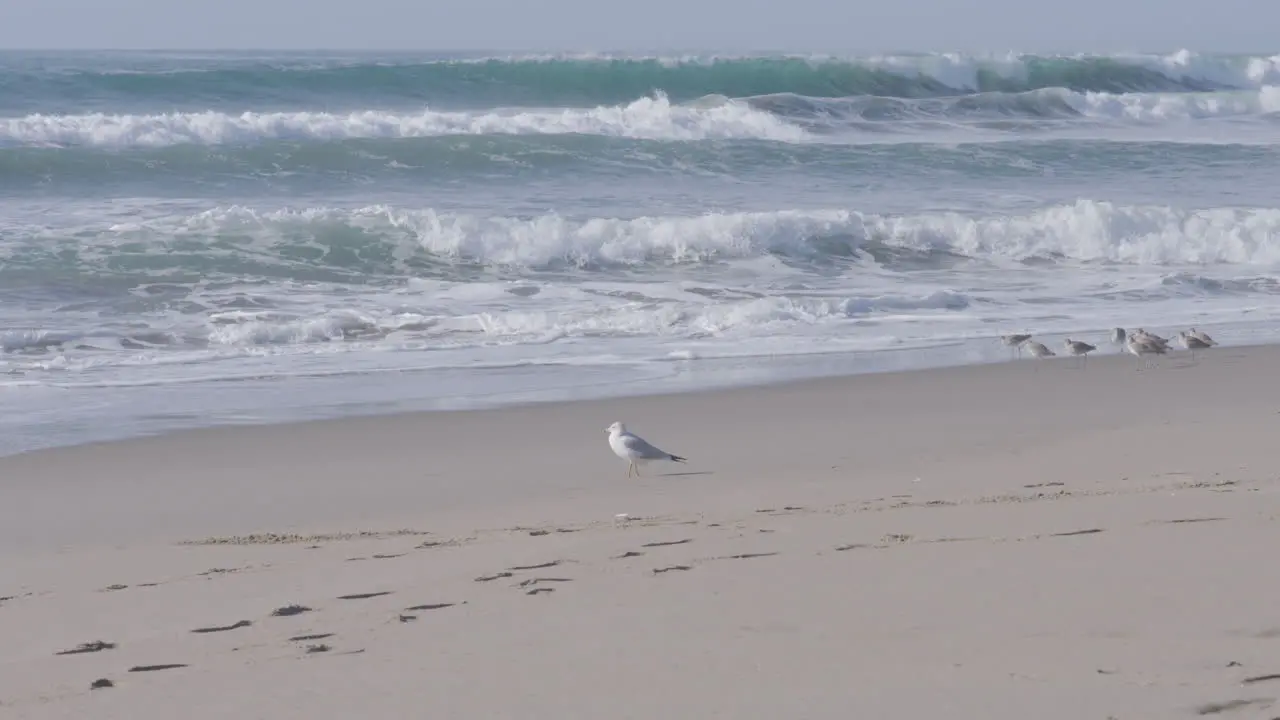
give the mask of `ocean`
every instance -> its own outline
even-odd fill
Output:
[[[0,453],[152,434],[182,428],[697,389],[813,376],[1007,360],[997,335],[1017,331],[1104,345],[1110,327],[1203,327],[1225,344],[1273,341],[1280,331],[1280,57],[1211,55],[1185,50],[1165,55],[902,54],[889,56],[252,53],[0,52]]]

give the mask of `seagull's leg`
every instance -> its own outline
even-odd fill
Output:
[[[629,461],[628,471],[627,474],[627,478],[630,479],[632,474],[632,472],[635,466],[633,461]]]

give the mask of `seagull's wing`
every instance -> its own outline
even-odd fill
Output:
[[[640,458],[645,459],[667,459],[672,456],[668,453],[654,446],[638,436],[632,434],[622,435],[623,445],[631,452]]]

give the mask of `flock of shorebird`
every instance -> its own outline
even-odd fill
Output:
[[[1150,367],[1155,356],[1167,354],[1171,340],[1148,332],[1141,328],[1128,332],[1123,328],[1117,327],[1112,331],[1111,342],[1142,361],[1146,367]],[[1000,336],[1002,343],[1018,356],[1024,348],[1035,358],[1053,357],[1057,354],[1044,344],[1033,340],[1031,334],[1012,334]],[[1192,327],[1189,331],[1179,331],[1176,340],[1194,356],[1195,351],[1211,348],[1217,344],[1209,335]],[[1088,354],[1097,350],[1096,346],[1085,342],[1066,338],[1063,344],[1065,354],[1080,357],[1086,363]]]
[[[653,461],[686,462],[685,458],[662,450],[629,431],[622,422],[615,422],[605,429],[610,447],[619,458],[628,462],[627,477],[641,476],[641,467]],[[1123,328],[1113,328],[1111,336],[1112,344],[1119,346],[1150,368],[1152,356],[1165,355],[1170,348],[1170,340],[1148,332],[1141,328],[1128,332]],[[1044,344],[1034,340],[1030,334],[1001,335],[1001,342],[1018,356],[1024,348],[1035,358],[1053,357],[1057,354]],[[1194,356],[1195,351],[1210,348],[1218,344],[1208,335],[1192,327],[1189,331],[1179,331],[1176,340]],[[1086,362],[1088,354],[1097,350],[1095,345],[1068,338],[1063,341],[1064,354],[1080,357],[1082,364]],[[627,518],[624,513],[617,518]]]

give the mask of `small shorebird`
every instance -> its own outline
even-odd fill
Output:
[[[660,460],[684,463],[687,459],[661,450],[643,439],[627,431],[625,425],[620,422],[613,422],[606,430],[610,447],[617,456],[629,462],[627,477],[630,478],[633,470],[640,477],[640,466],[651,461]]]
[[[1123,352],[1123,348],[1127,339],[1127,334],[1124,328],[1117,327],[1112,330],[1111,339],[1112,344],[1119,346]]]
[[[1207,342],[1204,338],[1193,334],[1194,328],[1192,333],[1180,331],[1177,337],[1183,347],[1190,351],[1193,363],[1195,359],[1195,351],[1208,349],[1215,344],[1211,340]]]
[[[1000,339],[1003,344],[1011,349],[1012,353],[1016,356],[1020,356],[1021,348],[1032,336],[1029,334],[1010,334],[1008,335],[1002,335]]]
[[[1055,353],[1043,344],[1035,341],[1027,341],[1023,345],[1034,358],[1045,358],[1055,356]]]
[[[1081,357],[1082,366],[1087,365],[1087,354],[1096,350],[1096,346],[1080,341],[1074,341],[1068,338],[1064,342],[1064,348],[1068,354]]]
[[[1170,340],[1148,332],[1142,328],[1138,328],[1131,336],[1136,336],[1141,339],[1157,344],[1166,348],[1169,346]]]
[[[1210,346],[1217,345],[1217,342],[1211,338],[1208,334],[1198,330],[1193,327],[1187,334]]]
[[[1143,361],[1145,367],[1152,367],[1153,363],[1145,358],[1149,355],[1164,355],[1167,351],[1167,346],[1148,336],[1135,333],[1130,335],[1126,342],[1125,349],[1131,354]]]

